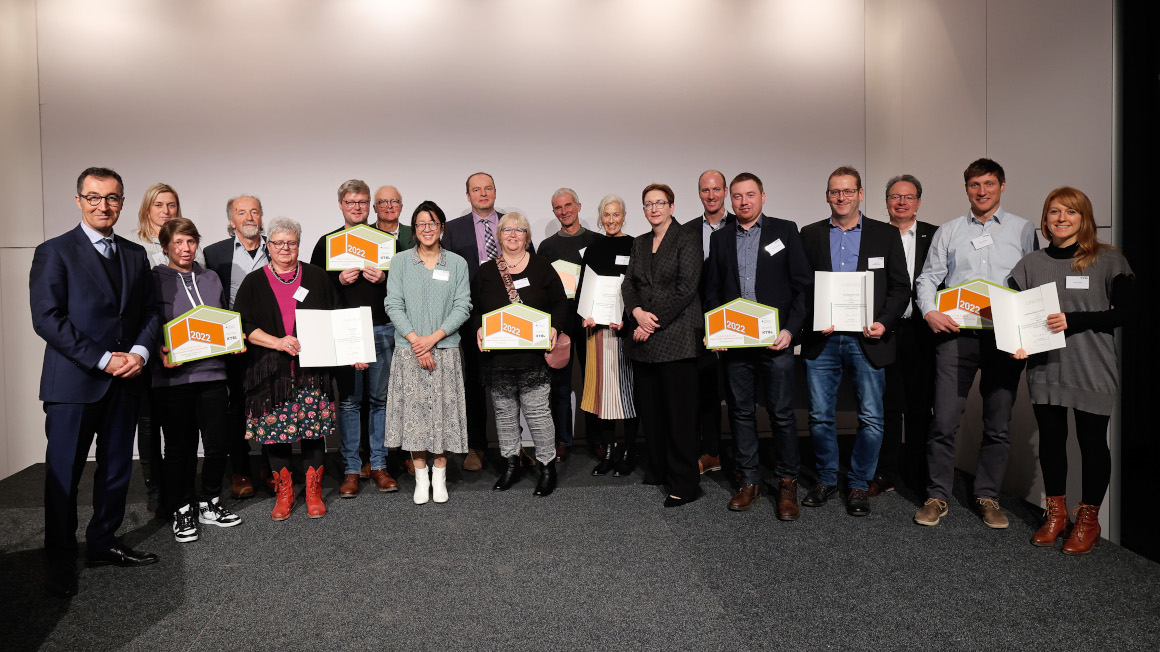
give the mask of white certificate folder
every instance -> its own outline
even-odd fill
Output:
[[[1052,282],[1021,292],[995,292],[991,298],[991,310],[997,349],[1014,354],[1020,347],[1029,355],[1066,347],[1065,333],[1051,333],[1046,324],[1048,315],[1060,312],[1057,285]]]
[[[874,283],[873,272],[829,272],[815,271],[815,282],[813,330],[822,331],[832,326],[836,332],[860,332],[874,323],[873,309]]]
[[[347,366],[356,363],[367,363],[376,361],[372,318],[370,307],[333,310],[296,310],[296,329],[301,348],[298,360],[303,367]]]

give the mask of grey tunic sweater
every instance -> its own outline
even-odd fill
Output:
[[[1031,253],[1019,261],[1012,270],[1012,285],[1021,291],[1055,281],[1059,295],[1060,308],[1067,318],[1066,347],[1030,356],[1027,371],[1027,381],[1032,403],[1064,406],[1096,414],[1109,415],[1113,410],[1118,394],[1118,362],[1115,347],[1114,328],[1123,324],[1127,310],[1130,310],[1129,289],[1133,273],[1122,253],[1112,248],[1102,248],[1096,259],[1082,274],[1071,269],[1075,246],[1062,249],[1051,247]],[[1066,282],[1068,277],[1088,276],[1087,289],[1069,289]]]

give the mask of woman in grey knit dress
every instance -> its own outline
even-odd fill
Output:
[[[414,463],[416,483],[414,502],[423,505],[430,498],[439,504],[448,501],[446,478],[447,453],[467,452],[466,414],[458,329],[469,317],[471,306],[468,268],[465,259],[439,246],[446,219],[443,211],[433,202],[425,201],[416,208],[412,218],[412,227],[417,246],[399,254],[393,259],[388,280],[385,308],[395,328],[396,351],[392,362],[387,401],[386,444],[410,452]],[[429,452],[433,457],[432,470],[428,471],[427,459]]]
[[[1119,249],[1098,242],[1091,202],[1085,194],[1071,187],[1060,187],[1050,193],[1044,203],[1040,230],[1051,246],[1025,256],[1012,270],[1011,286],[1021,291],[1055,281],[1061,312],[1047,316],[1047,327],[1053,332],[1065,332],[1067,347],[1029,356],[1019,349],[1013,357],[1028,359],[1027,382],[1040,432],[1040,462],[1047,498],[1045,520],[1030,542],[1048,548],[1059,538],[1066,538],[1062,551],[1071,555],[1087,554],[1100,540],[1098,513],[1109,484],[1111,464],[1107,438],[1107,426],[1119,392],[1114,329],[1124,324],[1131,306],[1133,272]],[[1068,418],[1067,409],[1073,410],[1082,463],[1082,493],[1073,525],[1067,513],[1066,495]]]

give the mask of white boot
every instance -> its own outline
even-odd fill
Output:
[[[432,467],[431,481],[432,487],[432,498],[435,503],[444,503],[448,501],[448,494],[446,482],[446,467]]]
[[[415,504],[420,505],[427,503],[430,497],[430,493],[431,483],[430,485],[429,467],[426,466],[422,468],[416,467],[415,472],[415,477],[416,485],[414,497]]]

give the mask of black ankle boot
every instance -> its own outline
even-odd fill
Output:
[[[629,475],[633,472],[635,465],[632,450],[627,446],[617,446],[617,455],[614,465],[614,477],[624,477]]]
[[[520,479],[521,474],[520,459],[520,454],[505,459],[506,465],[503,473],[493,486],[493,491],[506,491],[516,482]]]
[[[605,454],[597,466],[592,470],[591,474],[595,476],[603,476],[608,474],[614,468],[615,451],[615,447],[611,445],[605,447]]]
[[[540,477],[534,492],[534,496],[548,496],[555,490],[557,483],[557,478],[555,464],[555,459],[545,464],[541,462],[538,463],[540,470]]]

